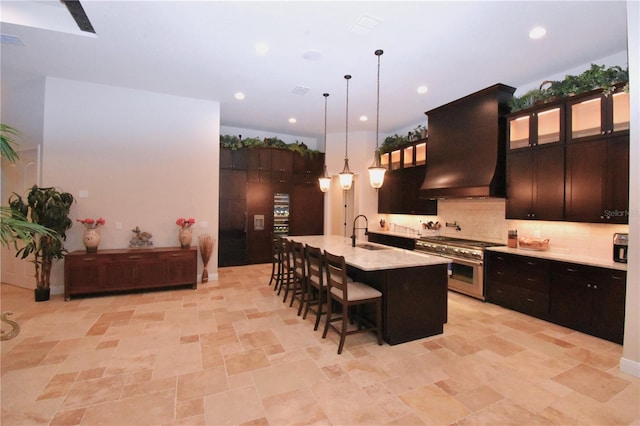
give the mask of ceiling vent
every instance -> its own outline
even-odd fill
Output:
[[[306,87],[298,85],[294,87],[294,88],[291,92],[291,93],[299,95],[304,95],[309,91],[309,87]]]
[[[81,31],[88,32],[95,34],[95,31],[79,0],[61,0],[65,5],[76,23]]]
[[[369,34],[376,26],[382,22],[382,20],[366,14],[362,14],[358,19],[355,24],[351,27],[349,31],[355,34],[364,36]]]

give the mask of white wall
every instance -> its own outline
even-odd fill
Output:
[[[43,186],[55,186],[73,194],[77,201],[70,212],[75,224],[68,233],[65,247],[70,251],[84,249],[81,241],[83,226],[74,219],[105,217],[100,248],[127,248],[135,226],[152,233],[155,247],[178,246],[176,218],[193,216],[197,222],[194,234],[194,246],[200,233],[208,233],[217,239],[218,232],[219,128],[219,103],[110,86],[52,78],[48,78],[46,84],[43,148]],[[61,293],[63,288],[62,262],[57,262],[52,279],[52,293]],[[209,265],[210,279],[217,278],[217,243]],[[80,191],[88,191],[88,198],[79,198]],[[122,223],[122,229],[116,229],[116,222]],[[208,222],[208,228],[202,228],[203,222]],[[203,269],[199,259],[198,273]]]
[[[627,1],[629,67],[630,71],[630,96],[631,114],[630,121],[630,179],[629,262],[628,267],[625,324],[625,341],[620,366],[622,371],[640,377],[640,314],[639,310],[640,300],[640,178],[640,94],[638,90],[640,70],[640,3],[636,1]]]

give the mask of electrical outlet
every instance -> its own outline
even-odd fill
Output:
[[[208,222],[206,221],[201,221],[200,223],[200,227],[203,228],[208,228]]]
[[[117,221],[116,223],[115,221],[115,229],[117,230],[121,230],[122,228],[122,222]]]
[[[541,238],[541,231],[539,230],[534,230],[534,238]]]
[[[89,196],[89,194],[88,190],[79,190],[78,198],[88,198]]]

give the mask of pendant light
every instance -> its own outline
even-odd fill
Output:
[[[326,164],[326,151],[327,129],[327,99],[329,95],[328,93],[324,93],[323,95],[325,99],[325,112],[324,135],[324,149],[325,159],[323,167],[323,175],[319,178],[319,182],[320,190],[324,193],[328,192],[330,188],[331,177],[328,176]]]
[[[347,83],[346,102],[346,124],[345,147],[345,161],[343,171],[339,174],[340,184],[342,189],[346,191],[350,189],[352,185],[353,177],[353,173],[350,171],[348,161],[348,118],[349,96],[349,80],[351,79],[351,75],[345,75],[344,77]]]
[[[387,169],[381,166],[378,141],[379,137],[379,115],[380,81],[380,56],[383,54],[383,50],[377,50],[373,53],[378,57],[377,90],[377,104],[376,127],[376,149],[374,155],[374,165],[368,168],[370,180],[370,185],[375,189],[382,187],[386,170]]]

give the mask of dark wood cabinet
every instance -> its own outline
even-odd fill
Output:
[[[319,188],[317,178],[315,178],[314,185],[304,184],[293,186],[290,201],[290,213],[289,224],[290,228],[289,235],[322,235],[324,232],[324,194]]]
[[[70,300],[72,295],[89,294],[180,286],[190,286],[195,289],[197,285],[197,248],[193,247],[189,249],[172,248],[101,250],[96,253],[87,253],[83,251],[76,251],[66,255],[64,267],[65,273],[65,300]]]
[[[437,215],[437,200],[421,199],[419,194],[426,172],[426,167],[423,163],[422,157],[426,151],[422,149],[416,149],[416,145],[425,145],[424,140],[397,150],[399,160],[391,162],[392,168],[386,172],[384,183],[378,191],[378,213],[425,215]],[[416,152],[423,153],[417,157]]]
[[[566,136],[568,142],[584,141],[599,138],[603,136],[624,135],[629,135],[630,115],[629,94],[621,89],[623,85],[618,84],[614,92],[606,94],[598,90],[576,96],[566,102],[567,123]]]
[[[487,301],[542,319],[549,319],[549,296],[550,264],[548,260],[491,252],[487,252],[485,258],[485,291]]]
[[[294,185],[300,185],[319,186],[318,179],[322,174],[324,163],[324,154],[317,154],[313,155],[302,155],[294,161]]]
[[[229,148],[220,148],[220,169],[228,169],[247,170],[248,162],[248,149],[243,149],[233,150]]]
[[[523,148],[508,154],[507,169],[507,181],[506,219],[562,220],[564,216],[565,176],[565,146],[557,144]]]
[[[614,93],[604,94],[602,90],[594,91],[564,100],[509,115],[509,145],[507,153],[507,188],[506,219],[562,220],[579,222],[628,224],[629,160],[629,96],[619,86]]]
[[[270,181],[272,176],[271,149],[263,148],[248,149],[248,175],[247,177],[249,182],[263,182]]]
[[[485,255],[485,292],[487,301],[536,317],[617,343],[622,343],[624,331],[625,299],[626,291],[626,272],[612,269],[499,252],[488,251]]]
[[[628,223],[628,216],[629,202],[628,196],[629,186],[629,136],[613,136],[568,144],[567,149],[566,178],[566,220],[581,222]]]
[[[391,246],[404,249],[413,250],[415,249],[416,241],[414,238],[407,238],[393,235],[383,234],[378,233],[370,231],[368,235],[368,241],[372,242]]]
[[[324,225],[324,194],[319,189],[318,178],[322,173],[324,162],[324,154],[320,153],[305,155],[285,149],[265,147],[243,148],[236,151],[221,148],[220,192],[219,215],[219,266],[229,266],[271,262],[271,241],[274,223],[274,193],[289,194],[289,234],[294,235],[314,235],[323,233]],[[244,169],[239,168],[244,164]]]
[[[561,325],[603,338],[620,344],[623,342],[624,328],[626,282],[626,272],[571,263],[557,262],[552,267],[551,291],[550,296],[551,304],[550,308],[551,320]]]
[[[246,170],[228,169],[220,169],[219,202],[219,224],[218,247],[218,265],[222,267],[247,264],[247,191],[247,174]]]

